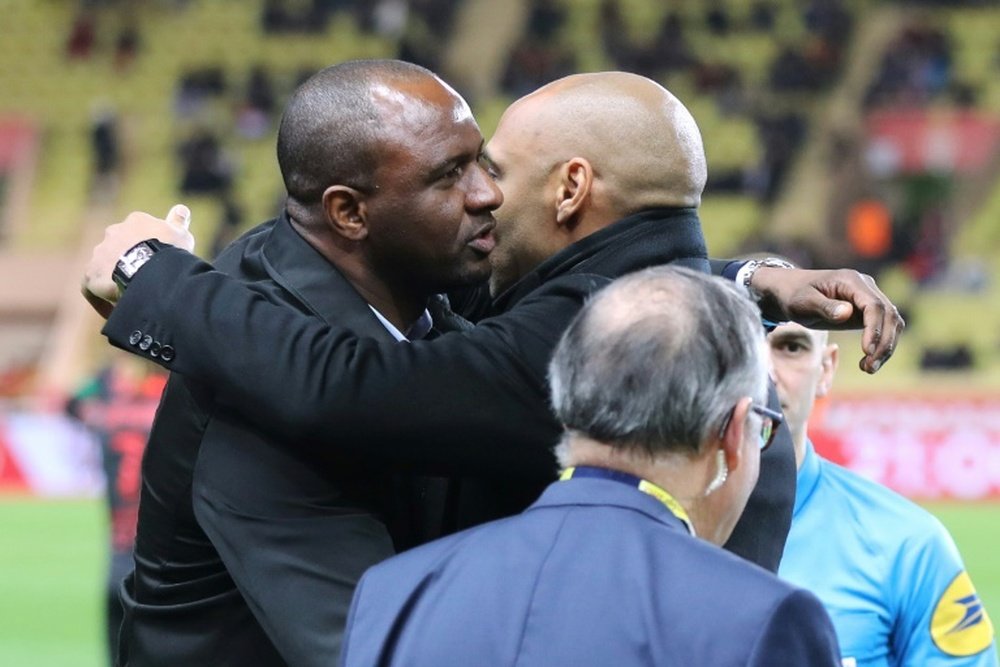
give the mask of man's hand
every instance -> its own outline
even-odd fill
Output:
[[[859,367],[867,373],[875,373],[891,357],[905,324],[897,309],[881,291],[870,276],[849,269],[829,270],[809,270],[761,267],[752,276],[752,287],[763,296],[760,305],[764,316],[777,321],[794,321],[808,327],[826,329],[852,329],[863,328],[862,346],[865,356],[860,360]]]
[[[103,240],[95,248],[86,269],[82,284],[82,293],[93,308],[105,319],[109,316],[120,295],[118,287],[112,279],[114,269],[120,257],[133,246],[142,241],[152,238],[193,252],[194,240],[188,229],[191,211],[184,205],[175,205],[163,220],[141,212],[133,212],[123,222],[107,227]]]

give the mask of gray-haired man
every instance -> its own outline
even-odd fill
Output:
[[[550,366],[550,398],[565,431],[558,453],[566,471],[524,514],[441,539],[369,569],[355,594],[343,656],[344,665],[399,664],[422,665],[471,664],[487,655],[494,664],[545,665],[836,665],[840,661],[831,623],[816,598],[719,549],[730,534],[757,479],[760,451],[768,446],[779,416],[765,408],[767,364],[758,310],[725,282],[687,269],[657,267],[622,278],[601,292],[580,312],[561,339]]]

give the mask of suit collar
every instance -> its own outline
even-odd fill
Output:
[[[262,248],[263,264],[268,274],[273,280],[295,296],[314,314],[328,323],[349,329],[360,336],[373,338],[387,342],[395,342],[394,338],[380,323],[366,302],[343,275],[293,228],[285,213],[275,222]]]
[[[710,271],[705,243],[696,208],[656,208],[646,210],[626,217],[570,245],[543,262],[497,298],[494,303],[494,312],[505,311],[545,282],[567,273],[589,273],[614,278],[648,267],[670,263],[681,265],[706,273]]]
[[[612,506],[640,512],[672,529],[676,530],[686,535],[690,535],[685,524],[665,507],[659,500],[637,489],[613,480],[594,478],[575,478],[556,482],[550,484],[538,500],[529,507],[527,511],[548,507],[569,506]]]

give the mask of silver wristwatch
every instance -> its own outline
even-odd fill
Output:
[[[154,254],[162,248],[161,244],[152,238],[138,243],[125,252],[119,259],[113,271],[113,279],[121,291],[125,290],[135,274],[142,266],[152,258]]]
[[[766,258],[762,259],[754,259],[747,262],[740,268],[737,274],[737,283],[742,285],[746,289],[747,293],[754,301],[759,303],[764,296],[751,286],[752,279],[757,270],[763,267],[772,268],[780,268],[789,269],[796,268],[794,264],[784,260],[776,258]]]

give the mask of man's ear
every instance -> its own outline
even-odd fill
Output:
[[[556,195],[556,220],[559,225],[570,224],[590,195],[594,177],[593,167],[587,159],[580,157],[574,157],[563,163],[559,168]]]
[[[748,412],[752,401],[751,397],[744,397],[738,402],[724,431],[719,434],[721,440],[720,448],[724,453],[727,467],[730,472],[735,470],[741,465],[744,452],[743,443],[748,434],[746,433]]]
[[[832,343],[825,346],[822,352],[821,366],[822,368],[821,376],[816,389],[816,398],[824,397],[829,393],[837,367],[839,363],[839,345]]]
[[[338,234],[346,239],[353,241],[360,241],[367,237],[368,231],[367,224],[365,194],[348,186],[334,185],[327,188],[323,193],[322,204],[331,228]]]

